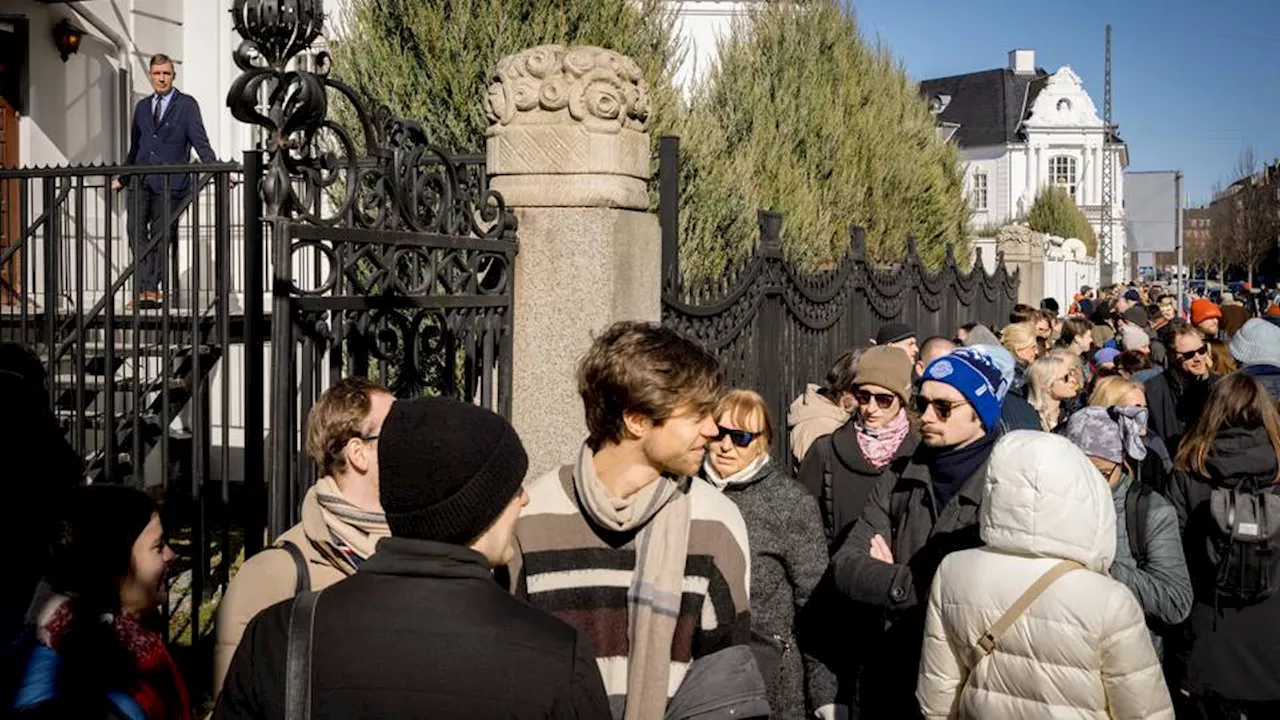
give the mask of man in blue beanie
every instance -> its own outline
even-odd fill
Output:
[[[981,545],[978,523],[987,459],[1000,432],[1002,404],[1012,382],[1012,366],[996,355],[997,349],[982,345],[961,348],[932,362],[924,372],[914,406],[921,420],[922,445],[900,473],[884,477],[872,491],[862,514],[832,559],[833,580],[840,592],[856,602],[884,613],[887,622],[884,639],[866,639],[864,646],[878,649],[863,662],[857,701],[862,717],[919,718],[920,712],[914,694],[919,662],[925,607],[930,585],[941,561],[948,553]]]

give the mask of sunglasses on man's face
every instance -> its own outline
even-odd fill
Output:
[[[886,410],[891,408],[896,398],[894,394],[875,393],[865,390],[855,390],[854,397],[860,405],[869,405],[873,400],[879,408]]]
[[[714,440],[718,442],[725,437],[729,437],[735,446],[744,448],[750,445],[755,439],[764,433],[758,432],[754,432],[718,426],[718,433]]]
[[[950,416],[955,408],[969,403],[966,401],[952,401],[937,399],[932,399],[922,396],[917,396],[914,400],[914,406],[918,415],[923,416],[929,407],[933,408],[935,413],[939,420],[946,421]]]
[[[1208,348],[1206,345],[1202,345],[1198,348],[1183,352],[1176,353],[1182,361],[1189,361],[1208,352]]]

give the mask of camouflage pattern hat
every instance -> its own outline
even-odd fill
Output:
[[[1112,462],[1122,463],[1128,460],[1140,461],[1145,458],[1147,451],[1143,437],[1147,425],[1148,408],[1136,406],[1113,406],[1109,407],[1089,406],[1077,410],[1068,420],[1065,436],[1088,456],[1102,458]]]

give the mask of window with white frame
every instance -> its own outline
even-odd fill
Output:
[[[1075,158],[1070,156],[1056,156],[1050,159],[1049,168],[1049,183],[1063,187],[1074,198],[1076,193],[1077,181],[1077,163]]]
[[[984,172],[975,172],[972,178],[972,188],[971,197],[973,210],[982,212],[988,210],[988,175]]]

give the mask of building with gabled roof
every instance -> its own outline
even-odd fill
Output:
[[[1026,216],[1040,190],[1052,184],[1066,189],[1099,235],[1102,231],[1102,180],[1104,163],[1112,163],[1114,190],[1111,200],[1112,261],[1116,278],[1128,276],[1124,221],[1124,169],[1128,164],[1127,148],[1113,128],[1109,133],[1080,77],[1067,65],[1051,73],[1036,65],[1034,50],[1011,50],[1007,67],[921,81],[919,90],[930,103],[938,123],[940,136],[956,142],[965,166],[965,185],[973,210],[971,226],[977,228],[1002,225]]]

